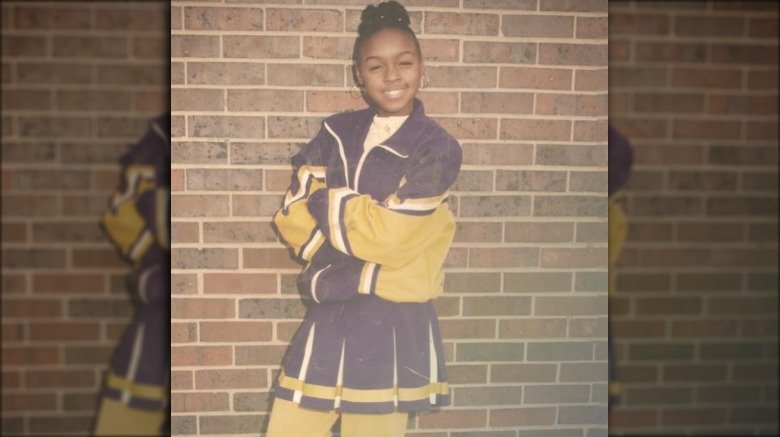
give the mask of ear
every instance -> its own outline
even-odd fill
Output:
[[[359,67],[358,66],[353,64],[352,67],[353,79],[356,85],[361,86],[363,86],[364,82],[360,73]]]

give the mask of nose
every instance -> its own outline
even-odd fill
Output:
[[[392,82],[398,80],[400,76],[399,74],[399,70],[394,65],[390,65],[386,70],[385,78],[385,82]]]

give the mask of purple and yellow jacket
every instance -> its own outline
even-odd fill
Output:
[[[154,120],[144,137],[122,156],[120,182],[101,220],[102,227],[121,255],[134,266],[126,284],[136,311],[133,320],[123,334],[112,358],[103,389],[103,396],[119,400],[135,408],[154,410],[166,409],[168,402],[169,385],[170,267],[169,217],[170,191],[170,116],[166,114]]]
[[[282,207],[273,219],[281,237],[299,257],[308,263],[299,279],[299,289],[317,302],[335,302],[348,300],[359,294],[373,294],[386,300],[397,302],[427,302],[443,292],[443,274],[441,270],[455,231],[454,217],[446,205],[447,191],[457,177],[462,159],[461,144],[425,114],[422,102],[415,99],[412,113],[397,131],[381,144],[365,152],[363,145],[376,110],[372,108],[333,115],[325,120],[319,133],[293,159],[293,178]]]

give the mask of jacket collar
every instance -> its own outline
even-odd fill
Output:
[[[342,114],[328,121],[328,124],[341,139],[348,154],[357,153],[358,158],[362,153],[363,146],[367,133],[374,116],[378,113],[377,108],[373,105],[368,108],[354,112]],[[416,97],[413,101],[413,108],[411,114],[395,133],[385,140],[382,144],[405,156],[409,156],[418,144],[418,140],[431,120],[425,113],[423,103]]]

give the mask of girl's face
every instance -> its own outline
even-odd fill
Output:
[[[402,31],[397,29],[384,29],[374,34],[364,42],[360,48],[360,55],[357,76],[359,83],[365,87],[367,96],[378,108],[379,116],[401,116],[410,114],[413,106],[413,100],[419,88],[424,70],[424,66],[418,54],[417,49],[412,39]]]

